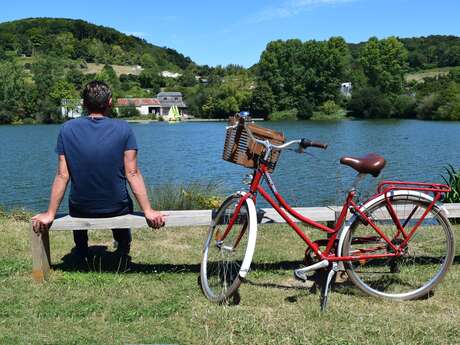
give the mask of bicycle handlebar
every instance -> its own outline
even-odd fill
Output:
[[[316,142],[302,138],[300,143],[299,145],[304,149],[306,149],[308,147],[315,147],[323,149],[327,149],[328,145],[329,144],[325,144],[318,142]]]

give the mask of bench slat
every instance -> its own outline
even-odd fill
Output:
[[[99,229],[124,228],[139,228],[148,227],[142,213],[135,213],[135,214],[109,218],[74,218],[67,215],[59,217],[55,220],[50,230],[54,231],[58,230]],[[210,224],[212,215],[212,210],[188,210],[184,211],[164,211],[163,213],[167,215],[166,227],[192,226],[206,226]],[[341,210],[341,207],[335,206],[330,206],[326,207],[299,207],[293,209],[301,214],[315,221],[322,222],[328,222],[335,221],[335,213]],[[263,208],[258,211],[263,215],[260,223],[284,223],[284,219],[272,208]],[[449,218],[460,218],[460,203],[446,203],[444,205],[449,214]]]
[[[135,213],[137,214],[127,215],[109,218],[76,218],[65,215],[60,216],[54,221],[50,231],[89,229],[87,230],[98,229],[125,228],[139,228],[148,227],[142,213]],[[206,226],[210,224],[212,215],[212,210],[188,210],[184,211],[163,211],[167,216],[166,227],[190,226]],[[335,218],[334,211],[327,207],[300,207],[294,209],[301,214],[310,218],[316,221],[333,221]],[[262,223],[284,223],[282,217],[277,214],[276,210],[269,208],[260,209],[263,215]]]

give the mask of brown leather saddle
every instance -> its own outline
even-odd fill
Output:
[[[371,153],[359,158],[353,157],[343,157],[339,160],[341,164],[349,166],[354,169],[360,173],[366,174],[370,174],[375,177],[379,175],[381,171],[384,167],[386,163],[385,159],[381,156],[373,153]]]

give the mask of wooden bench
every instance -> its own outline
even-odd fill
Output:
[[[32,263],[32,274],[34,281],[41,282],[48,279],[50,273],[51,263],[51,258],[49,238],[49,231],[60,231],[82,229],[93,230],[97,230],[117,228],[130,228],[132,229],[148,227],[142,213],[135,213],[135,214],[109,218],[74,218],[67,215],[59,216],[53,223],[50,229],[42,234],[38,234],[33,231],[32,226],[30,226]],[[212,218],[212,210],[189,210],[187,211],[164,211],[163,213],[167,215],[166,227],[197,226],[208,226]],[[315,221],[331,223],[335,221],[337,216],[340,211],[340,207],[334,206],[326,207],[305,207],[293,208],[299,213]],[[259,223],[285,223],[284,219],[273,209],[269,208],[263,208],[258,210]],[[449,213],[449,218],[460,218],[460,204],[444,204]]]

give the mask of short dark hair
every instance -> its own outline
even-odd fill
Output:
[[[112,96],[112,93],[109,86],[105,82],[95,80],[90,82],[84,87],[83,92],[83,103],[89,114],[94,113],[105,113],[110,106],[110,100]]]

